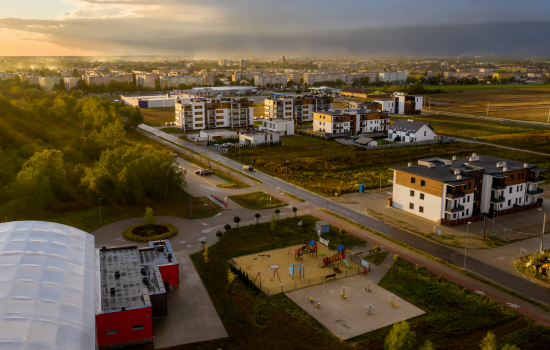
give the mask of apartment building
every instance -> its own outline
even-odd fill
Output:
[[[407,72],[383,72],[379,73],[379,81],[385,82],[400,83],[406,83],[407,79]]]
[[[260,130],[279,134],[282,136],[289,136],[294,135],[294,121],[289,119],[268,118],[270,119],[264,119],[259,127]]]
[[[65,89],[68,90],[69,90],[74,87],[76,87],[77,83],[82,79],[71,77],[64,77],[63,80],[65,85]]]
[[[393,178],[393,197],[391,201],[392,207],[411,213],[432,221],[451,226],[459,225],[480,220],[482,213],[494,217],[541,207],[543,201],[540,197],[544,190],[537,186],[545,180],[538,174],[545,169],[535,165],[488,156],[479,156],[474,153],[471,157],[449,160],[436,157],[418,160],[418,164],[390,168],[394,171]]]
[[[407,95],[409,94],[401,92],[397,92],[393,94],[393,98],[395,105],[394,113],[398,114],[409,115],[420,115],[422,111],[423,97],[421,96]]]
[[[136,74],[136,86],[139,87],[155,88],[156,79],[159,77],[158,74],[154,73],[146,73],[144,74]]]
[[[110,83],[111,81],[132,83],[133,79],[133,78],[131,74],[126,74],[122,75],[86,75],[82,78],[87,82],[88,85],[94,84],[99,85],[106,85]]]
[[[255,74],[252,72],[236,72],[230,77],[232,77],[232,81],[239,82],[243,79],[249,80],[253,78],[254,78]]]
[[[255,75],[254,78],[254,86],[265,86],[268,84],[270,84],[274,86],[278,86],[281,85],[286,86],[288,79],[287,75],[281,75],[274,74],[270,75]]]
[[[218,65],[221,66],[227,66],[229,65],[229,61],[226,59],[219,59]]]
[[[411,119],[407,120],[399,119],[392,124],[388,129],[388,138],[396,142],[396,137],[399,141],[406,142],[413,142],[433,140],[437,139],[437,135],[434,131],[431,125],[427,123],[417,122]]]
[[[177,87],[180,85],[200,85],[203,81],[203,77],[200,75],[186,75],[182,76],[160,76],[159,79],[160,87]]]
[[[249,127],[253,126],[253,101],[246,98],[221,98],[215,99],[195,98],[190,100],[177,100],[175,106],[175,120],[177,127],[185,131],[190,130],[199,130],[225,128]]]
[[[53,76],[49,77],[40,77],[39,80],[39,84],[42,89],[46,91],[50,91],[50,93],[53,89],[54,85],[56,85],[58,82],[59,77],[57,76]]]
[[[247,60],[243,59],[241,59],[240,62],[240,67],[246,67],[247,65]]]
[[[507,79],[516,78],[516,77],[515,73],[504,73],[497,72],[493,73],[493,79],[497,78],[495,79],[500,82],[503,79]]]
[[[314,112],[325,111],[333,108],[333,98],[326,95],[277,95],[272,98],[265,99],[264,104],[265,118],[273,118],[290,119],[299,122],[313,121]]]
[[[339,109],[323,112],[314,113],[314,120],[313,125],[314,131],[318,131],[330,133],[338,133],[349,132],[354,135],[372,132],[377,132],[387,130],[391,126],[389,122],[390,118],[388,113],[377,109],[371,109],[361,108],[355,109],[351,108],[349,109]],[[349,120],[349,126],[347,123]]]
[[[347,96],[361,98],[391,98],[392,96],[391,92],[377,90],[368,88],[356,87],[349,87],[341,90],[342,95]]]

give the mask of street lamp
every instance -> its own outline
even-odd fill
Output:
[[[541,238],[540,252],[542,256],[543,250],[543,246],[544,234],[546,218],[546,213],[540,208],[538,208],[538,210],[544,213],[543,225],[542,229]]]
[[[101,213],[100,202],[102,198],[98,198],[99,214],[100,220],[100,224],[102,224]]]
[[[355,205],[354,214],[354,221],[356,221],[356,215],[357,211],[356,208],[357,200],[355,200],[355,202],[354,207]],[[354,194],[355,196],[355,191],[357,186],[359,186],[359,184],[355,184],[354,187]]]
[[[286,180],[287,183],[288,181],[288,161],[289,163],[288,159],[285,164],[286,168],[285,174]]]
[[[466,262],[467,246],[467,238],[469,231],[469,226],[471,223],[472,222],[468,222],[467,225],[466,241],[465,248],[464,265],[464,269],[466,269]]]

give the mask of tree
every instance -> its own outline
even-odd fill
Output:
[[[293,211],[295,218],[297,215],[297,209],[298,208],[294,207],[292,209],[292,213]]]
[[[257,213],[256,215],[255,213],[256,223],[257,224],[259,224],[259,220],[261,216],[261,214]]]
[[[277,209],[274,211],[277,217],[277,219],[278,219],[280,212],[280,211],[281,210]]]
[[[155,218],[154,211],[152,208],[148,207],[146,207],[146,211],[144,217],[149,225],[151,225],[155,223]]]
[[[418,349],[421,350],[436,350],[435,346],[429,340],[425,340],[427,341]]]
[[[225,224],[227,225],[224,225],[224,229],[227,231],[231,229],[231,226],[229,224]]]
[[[344,244],[345,246],[344,241],[344,236],[346,232],[345,229],[341,228],[339,231],[340,236],[341,236],[343,246]]]
[[[511,344],[507,344],[505,345],[500,349],[503,350],[520,350],[520,348],[515,345]]]
[[[228,287],[229,293],[230,295],[232,291],[232,284],[236,276],[231,270],[228,270],[228,274],[227,276],[228,280],[228,284],[229,288]]]
[[[481,342],[480,346],[481,350],[497,350],[497,343],[495,335],[490,331],[489,331],[486,336]]]
[[[218,231],[217,230],[216,235],[219,239],[221,239],[223,235],[222,231]]]
[[[272,239],[274,239],[274,234],[276,227],[276,220],[274,215],[271,215],[271,219],[270,228],[272,232]]]
[[[415,332],[411,330],[409,325],[407,321],[402,321],[394,324],[394,325],[386,337],[384,343],[384,350],[412,350],[416,342],[416,336]]]
[[[236,224],[237,224],[237,228],[239,229],[239,222],[242,220],[237,216],[235,216],[234,219],[233,219]]]

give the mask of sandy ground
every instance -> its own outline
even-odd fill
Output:
[[[368,279],[359,275],[348,278],[286,293],[288,297],[316,319],[334,334],[344,340],[408,319],[424,314],[424,311],[405,301],[386,290],[371,282],[369,286],[371,292],[366,291]],[[310,297],[316,298],[320,305],[319,309],[309,301]],[[366,305],[373,305],[370,315],[366,313],[367,309]],[[346,318],[344,322],[335,322],[342,316]],[[397,307],[389,303],[390,299],[397,303]],[[345,289],[346,299],[342,298],[341,293]],[[344,324],[349,325],[348,329]]]
[[[357,274],[360,271],[364,271],[357,264],[347,259],[351,266],[350,269],[342,262],[338,265],[341,273],[336,273],[335,277],[325,279],[326,276],[335,274],[333,267],[329,266],[322,268],[318,267],[322,262],[324,255],[320,253],[323,252],[328,256],[336,255],[336,251],[329,251],[327,247],[318,242],[318,252],[317,257],[311,257],[311,255],[305,255],[302,260],[295,260],[295,249],[300,249],[302,245],[291,246],[287,248],[267,251],[261,253],[238,257],[233,259],[242,270],[248,273],[253,280],[257,277],[259,271],[263,271],[255,282],[267,294],[275,294],[326,282],[328,280],[338,279]],[[304,277],[300,278],[297,271],[293,276],[289,275],[289,266],[294,263],[301,263],[304,267]],[[277,270],[279,279],[270,267],[274,264],[280,267]]]

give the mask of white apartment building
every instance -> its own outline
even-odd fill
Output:
[[[348,113],[346,113],[342,110],[333,110],[331,111],[326,111],[322,112],[314,113],[313,128],[315,132],[323,132],[327,133],[334,134],[350,133],[352,128],[351,115]]]
[[[374,132],[380,132],[389,129],[389,114],[378,109],[356,108],[350,108],[346,109],[339,109],[314,113],[314,118],[313,127],[314,131],[318,131],[330,133],[336,133],[351,132],[351,134],[360,134]]]
[[[394,141],[399,137],[400,141],[405,142],[414,142],[431,140],[435,140],[437,136],[430,124],[427,123],[417,122],[411,119],[408,120],[400,119],[394,122],[388,129],[388,138]]]
[[[239,134],[239,144],[246,145],[260,145],[275,142],[279,142],[280,138],[278,133],[273,133],[262,131],[258,132],[245,132]]]
[[[314,112],[325,111],[333,108],[333,98],[326,95],[285,95],[266,99],[264,101],[264,106],[265,118],[278,118],[294,120],[296,122],[313,121]]]
[[[46,91],[50,91],[50,93],[53,89],[54,85],[58,84],[58,81],[59,77],[57,76],[53,76],[49,77],[40,77],[39,80],[39,84],[42,89]]]
[[[264,119],[261,124],[259,128],[260,130],[272,133],[276,133],[282,136],[289,136],[294,135],[294,121],[289,119],[283,119],[271,118],[269,119]]]
[[[420,115],[422,111],[423,97],[421,96],[407,95],[409,94],[401,92],[397,92],[393,94],[393,98],[395,105],[394,113],[400,114],[411,115]]]
[[[253,101],[246,98],[220,98],[214,99],[198,98],[194,98],[189,100],[178,100],[175,104],[175,118],[176,126],[184,131],[191,130],[199,130],[225,128],[240,128],[253,126]]]
[[[407,79],[407,72],[381,72],[378,77],[379,81],[385,82],[400,83],[406,83]]]
[[[479,156],[474,153],[471,157],[449,160],[436,157],[418,160],[418,164],[391,168],[394,172],[393,177],[393,190],[392,207],[403,210],[431,221],[451,226],[460,225],[480,220],[483,213],[491,217],[505,215],[541,207],[543,190],[536,186],[545,180],[538,175],[545,169],[534,165],[487,156]]]
[[[270,75],[255,75],[254,78],[254,86],[265,86],[268,84],[270,84],[274,86],[279,86],[281,85],[286,86],[288,80],[287,75],[281,75],[274,74]]]
[[[161,87],[177,87],[180,85],[201,85],[203,82],[203,77],[200,75],[186,75],[182,76],[160,76],[159,79]]]

